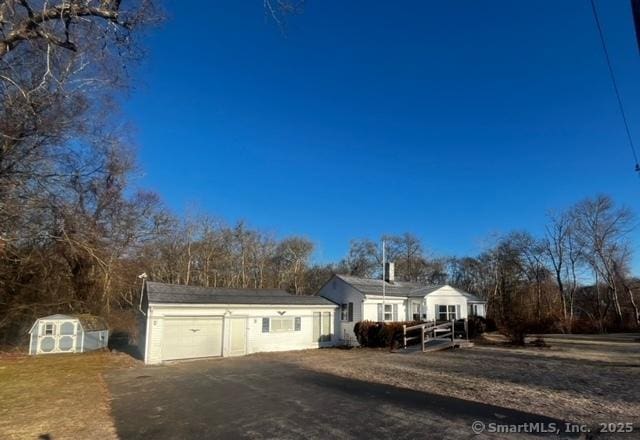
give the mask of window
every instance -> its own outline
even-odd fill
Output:
[[[46,323],[44,326],[44,335],[55,335],[55,325],[52,323]]]
[[[269,318],[262,318],[262,332],[264,333],[268,333],[270,328],[269,322]]]
[[[384,307],[384,321],[391,321],[393,318],[393,306],[390,304],[385,304]]]
[[[414,302],[413,304],[412,302],[412,319],[415,321],[417,321],[421,319],[421,304],[419,303]]]
[[[437,320],[441,321],[450,320],[448,321],[457,319],[457,305],[440,305],[436,307],[437,313]]]
[[[271,318],[271,332],[289,332],[294,331],[295,326],[294,317],[278,317],[276,318]]]
[[[341,320],[344,321],[352,322],[353,320],[353,302],[349,302],[341,305]]]
[[[378,321],[398,321],[398,304],[387,304],[377,303],[378,311]]]
[[[482,304],[469,304],[468,307],[468,315],[471,316],[484,316],[484,305]]]
[[[294,331],[300,331],[301,329],[301,317],[295,317]]]

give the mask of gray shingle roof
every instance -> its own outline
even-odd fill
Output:
[[[487,301],[482,299],[479,297],[475,295],[459,289],[455,288],[454,289],[467,298],[468,302],[477,303],[486,303]]]
[[[87,314],[75,314],[71,315],[59,314],[50,315],[38,319],[51,320],[78,319],[84,331],[95,331],[108,330],[108,326],[106,321],[101,317],[93,315]]]
[[[377,279],[370,279],[338,274],[336,276],[352,286],[359,291],[366,295],[382,295],[382,287],[384,282],[385,288],[385,294],[389,296],[414,297],[423,297],[447,285],[443,284],[424,285],[416,283],[397,281],[391,283]],[[458,292],[467,298],[468,301],[473,302],[484,303],[485,301],[473,294],[454,288]]]
[[[444,286],[443,284],[439,285],[423,285],[416,283],[397,281],[392,283],[384,281],[380,279],[370,279],[344,275],[335,275],[366,295],[382,295],[383,283],[385,287],[385,294],[391,296],[424,296]]]
[[[146,282],[146,289],[148,301],[152,303],[197,304],[205,304],[284,305],[335,306],[335,304],[320,296],[292,295],[281,289],[242,289],[220,288],[209,288],[160,283],[156,282]]]

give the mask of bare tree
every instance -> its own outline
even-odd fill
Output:
[[[593,272],[606,286],[607,296],[603,311],[600,315],[601,320],[605,317],[611,304],[619,326],[623,326],[623,317],[619,294],[619,283],[617,282],[616,263],[626,251],[627,247],[626,242],[628,234],[633,229],[633,213],[625,207],[617,208],[612,199],[606,196],[599,196],[592,199],[587,199],[580,202],[572,209],[575,224],[576,240],[582,250],[582,256],[591,267]]]
[[[574,301],[578,286],[577,270],[580,259],[581,251],[575,239],[574,218],[569,211],[549,216],[549,222],[546,226],[546,235],[544,239],[544,248],[556,281],[558,292],[562,305],[562,312],[567,330],[571,333],[574,314]]]

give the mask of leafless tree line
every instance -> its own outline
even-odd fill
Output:
[[[451,260],[448,272],[451,283],[471,292],[478,293],[489,301],[491,315],[499,322],[522,331],[606,331],[640,326],[640,319],[635,291],[640,285],[631,272],[631,244],[629,234],[635,226],[634,214],[626,207],[617,207],[610,197],[598,196],[581,201],[563,212],[550,214],[543,237],[535,237],[525,232],[514,232],[498,238],[495,245],[475,258],[459,258]]]
[[[0,2],[0,248],[0,343],[18,340],[35,317],[50,313],[90,312],[112,318],[134,309],[141,288],[136,276],[145,270],[153,280],[201,286],[252,288],[279,287],[296,294],[312,294],[335,272],[378,278],[382,264],[379,242],[361,238],[352,242],[346,258],[333,264],[311,264],[314,243],[303,237],[279,237],[247,227],[242,221],[231,226],[205,215],[180,219],[169,213],[155,194],[137,190],[131,180],[136,171],[133,151],[119,120],[115,99],[129,84],[128,70],[141,55],[136,41],[141,31],[161,17],[152,1],[144,0],[123,5],[118,1],[76,0],[53,2],[46,0],[7,0]],[[523,323],[571,331],[585,321],[599,331],[638,325],[637,284],[630,274],[631,249],[628,234],[635,224],[632,213],[606,197],[595,197],[551,217],[543,238],[522,232],[505,235],[478,257],[438,258],[428,254],[420,240],[412,234],[387,236],[388,259],[395,262],[397,279],[426,283],[450,283],[488,299],[492,317],[505,324]],[[287,15],[289,2],[266,2],[265,9]]]
[[[273,235],[249,228],[242,221],[230,226],[205,214],[182,221],[174,220],[170,230],[142,249],[139,256],[141,267],[145,267],[150,279],[172,283],[210,287],[251,288],[284,288],[295,294],[309,293],[310,288],[305,277],[314,245],[310,240],[302,237],[290,237],[278,240]]]

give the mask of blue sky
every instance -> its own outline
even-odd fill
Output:
[[[309,237],[317,244],[316,262],[334,261],[345,255],[350,239],[406,232],[418,234],[430,250],[439,255],[475,254],[482,249],[489,235],[522,228],[540,234],[547,210],[563,208],[587,196],[604,193],[638,211],[640,179],[635,173],[588,0],[522,2],[489,0],[391,2],[308,0],[303,14],[289,19],[286,37],[265,17],[261,1],[169,2],[165,6],[169,19],[146,39],[148,57],[136,73],[138,84],[125,104],[125,116],[134,124],[142,175],[136,183],[159,193],[174,212],[182,213],[191,206],[231,221],[245,219],[253,227],[283,235],[297,234]],[[632,129],[640,145],[640,62],[628,1],[599,1],[600,13]]]

